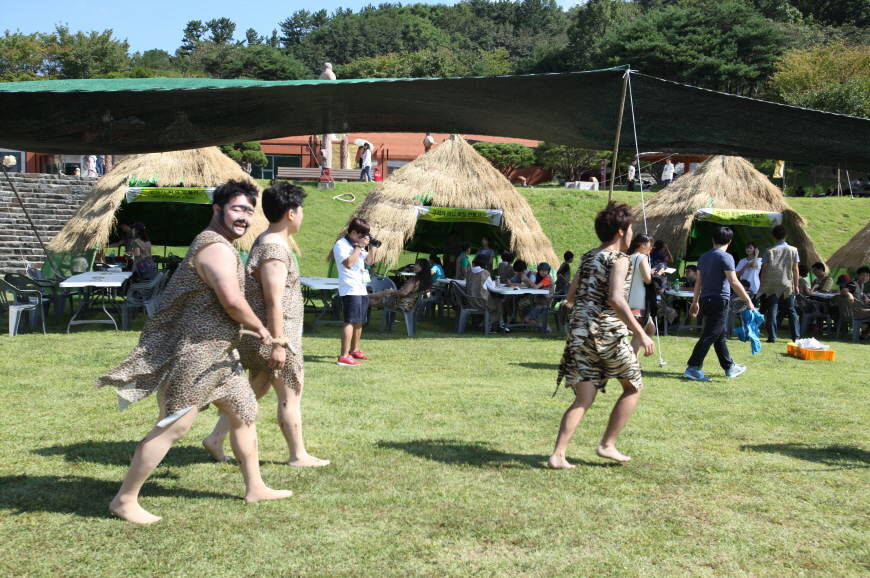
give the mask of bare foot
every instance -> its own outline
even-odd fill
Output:
[[[244,500],[249,503],[254,503],[262,501],[277,500],[287,498],[292,495],[292,491],[284,490],[275,490],[265,487],[257,491],[250,491],[246,493]]]
[[[600,457],[613,460],[619,462],[626,462],[632,459],[630,457],[622,454],[613,446],[609,448],[604,448],[603,446],[599,445],[596,451],[597,455]]]
[[[160,520],[163,518],[151,514],[145,510],[136,501],[123,504],[115,497],[110,504],[109,508],[111,513],[120,518],[127,521],[139,524],[150,524]]]
[[[551,469],[574,469],[576,466],[569,463],[566,458],[553,455],[549,459],[547,463],[547,467]]]
[[[322,467],[330,464],[330,460],[324,460],[306,454],[302,456],[288,460],[287,464],[291,466],[302,467]]]
[[[219,442],[210,436],[208,436],[202,440],[202,445],[210,455],[215,462],[224,462],[231,461],[229,457],[225,456],[223,449],[223,439]]]

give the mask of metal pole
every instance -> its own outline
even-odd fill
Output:
[[[608,202],[612,201],[614,185],[617,167],[617,159],[624,111],[629,75],[630,71],[626,70],[624,77],[624,81],[622,89],[622,95],[620,104],[613,156],[611,166],[611,176],[609,180],[609,189]]]
[[[0,164],[3,169],[4,174],[9,184],[18,200],[21,207],[47,258],[52,269],[57,273],[57,271],[46,247],[42,240],[40,235],[33,222],[24,204],[23,200],[12,182],[5,165]]]

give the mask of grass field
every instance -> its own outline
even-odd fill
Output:
[[[263,399],[259,426],[262,469],[268,485],[295,491],[289,501],[244,505],[242,478],[233,464],[212,464],[198,443],[217,419],[213,409],[200,416],[188,436],[176,445],[143,490],[142,505],[165,519],[152,527],[136,527],[107,516],[107,504],[118,488],[138,440],[151,428],[157,412],[152,398],[119,413],[113,391],[93,388],[94,378],[120,361],[137,342],[138,332],[76,331],[72,334],[0,336],[0,376],[5,410],[0,419],[0,576],[379,576],[854,576],[870,573],[870,504],[870,435],[867,428],[866,345],[836,344],[837,362],[806,362],[787,357],[781,342],[750,358],[747,345],[732,341],[734,358],[749,365],[748,373],[727,381],[711,357],[707,369],[715,381],[702,385],[679,377],[695,339],[667,337],[662,340],[666,368],[649,358],[642,401],[618,444],[634,461],[619,466],[593,456],[618,386],[599,398],[568,450],[578,469],[558,472],[544,469],[560,419],[571,398],[566,390],[551,398],[563,339],[525,334],[485,338],[473,332],[457,338],[445,322],[422,321],[420,335],[409,340],[398,325],[393,335],[376,336],[377,317],[364,335],[364,349],[373,359],[360,368],[336,367],[337,328],[329,327],[304,340],[308,384],[303,403],[307,444],[311,454],[334,461],[322,469],[291,469],[274,414],[274,394]]]

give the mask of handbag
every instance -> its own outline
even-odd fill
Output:
[[[137,274],[141,275],[157,268],[151,256],[149,256],[136,264],[136,270]]]

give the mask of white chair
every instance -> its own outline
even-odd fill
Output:
[[[6,310],[9,317],[9,333],[10,337],[16,336],[18,332],[22,314],[35,315],[41,318],[43,335],[46,333],[44,312],[41,291],[34,289],[21,289],[4,280],[0,280],[0,310]],[[13,294],[13,300],[8,302],[7,292]],[[30,317],[35,322],[31,325],[35,325],[36,318]]]
[[[153,315],[159,303],[166,280],[168,276],[166,270],[159,272],[155,277],[145,282],[131,284],[128,290],[126,300],[121,304],[122,322],[122,330],[129,330],[129,322],[130,312],[132,309],[134,316],[139,309],[143,310],[149,317]]]

